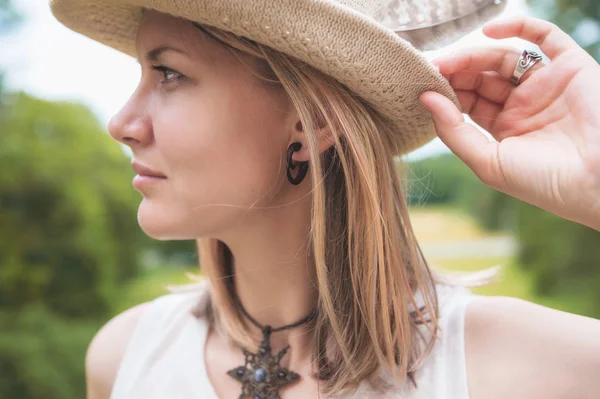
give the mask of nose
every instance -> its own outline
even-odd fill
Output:
[[[110,120],[108,124],[108,129],[111,136],[119,142],[128,146],[133,150],[135,147],[144,145],[151,141],[152,137],[152,132],[150,119],[141,102],[134,95],[129,100]]]

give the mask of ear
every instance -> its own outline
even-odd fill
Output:
[[[293,142],[299,142],[303,145],[299,151],[295,151],[292,155],[292,160],[297,161],[306,161],[310,159],[309,155],[308,142],[301,123],[298,119],[294,127],[294,132],[290,138],[288,145],[288,149]],[[319,153],[322,153],[330,148],[335,142],[331,134],[331,132],[328,126],[320,127],[315,131],[317,138],[317,144]]]

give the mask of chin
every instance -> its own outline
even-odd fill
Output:
[[[137,221],[142,231],[151,238],[158,240],[165,240],[172,239],[173,233],[176,233],[176,223],[174,223],[174,218],[145,199],[144,199],[138,208]]]
[[[142,231],[149,237],[160,241],[173,240],[192,240],[200,237],[194,229],[188,213],[182,212],[179,213],[171,207],[160,207],[144,199],[138,208],[137,221]]]

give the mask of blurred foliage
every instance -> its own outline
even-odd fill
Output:
[[[512,229],[515,225],[516,220],[515,209],[512,205],[517,200],[483,184],[469,168],[458,158],[453,154],[445,154],[408,163],[410,188],[408,195],[408,202],[410,206],[425,205],[451,205],[467,212],[476,218],[480,225],[491,231]]]
[[[413,162],[408,165],[412,173],[408,177],[412,182],[409,203],[423,205],[447,204],[466,211],[477,219],[479,224],[490,231],[502,230],[514,235],[517,239],[519,248],[516,259],[518,266],[528,273],[533,282],[532,287],[533,293],[544,298],[554,298],[553,305],[562,301],[578,304],[578,313],[600,318],[600,267],[600,232],[559,217],[486,186],[453,154],[449,154]]]
[[[67,320],[49,312],[43,305],[27,305],[18,311],[0,311],[0,394],[0,398],[23,399],[74,399],[85,398],[85,376],[84,361],[86,349],[91,339],[102,323],[88,320],[84,321]]]
[[[590,311],[587,315],[600,319],[600,232],[576,223],[571,222],[538,208],[522,202],[515,202],[511,205],[517,208],[517,224],[516,229],[518,233],[519,249],[518,259],[521,267],[531,273],[535,292],[543,296],[576,299],[587,302]]]
[[[195,266],[179,267],[162,267],[154,269],[143,270],[136,279],[133,280],[123,289],[118,297],[114,312],[118,313],[138,304],[142,303],[168,293],[168,286],[177,286],[194,283],[186,274],[191,273],[195,275],[200,275],[199,268],[196,264]]]
[[[17,309],[27,303],[43,303],[54,312],[73,317],[108,314],[112,297],[119,283],[135,275],[138,264],[136,249],[143,236],[137,224],[136,216],[137,194],[130,188],[130,177],[122,172],[128,165],[126,157],[103,130],[92,113],[82,105],[43,101],[21,93],[13,93],[5,103],[0,125],[0,226],[7,226],[0,230],[0,306]]]
[[[600,2],[597,0],[527,0],[527,4],[531,7],[532,14],[553,22],[572,37],[596,59],[600,61]]]
[[[407,177],[410,184],[407,201],[411,205],[425,204],[430,205],[454,203],[458,203],[469,195],[465,192],[471,190],[473,186],[477,185],[479,181],[469,168],[462,162],[452,154],[447,154],[408,163],[406,165],[409,172]]]
[[[128,159],[89,110],[80,104],[44,101],[23,93],[3,93],[1,98],[0,123],[0,327],[0,398],[84,398],[84,358],[86,349],[95,331],[122,306],[132,279],[139,276],[143,255],[154,254],[154,267],[193,261],[197,263],[195,241],[156,241],[146,236],[139,227],[136,215],[141,195],[131,187],[132,171]]]
[[[410,206],[421,205],[429,205],[452,204],[476,217],[479,223],[489,230],[497,230],[510,228],[514,223],[514,213],[511,207],[504,206],[504,201],[512,201],[512,197],[508,197],[482,184],[473,172],[458,158],[453,154],[446,154],[408,163],[410,172],[408,176],[410,183],[410,189],[408,195],[408,202]]]

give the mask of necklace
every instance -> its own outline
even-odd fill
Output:
[[[268,325],[264,326],[259,323],[251,316],[247,312],[236,295],[235,299],[242,313],[257,327],[263,332],[263,339],[257,352],[253,353],[244,348],[241,349],[245,357],[245,364],[228,371],[227,374],[237,380],[242,384],[242,391],[238,399],[243,399],[249,397],[252,399],[280,399],[279,392],[279,388],[289,384],[299,379],[301,375],[280,366],[280,361],[290,348],[289,344],[275,355],[271,354],[270,337],[272,333],[290,329],[306,323],[313,319],[316,315],[316,311],[311,312],[308,316],[292,324],[276,328],[273,328]]]

